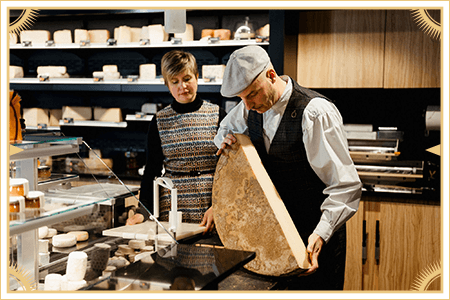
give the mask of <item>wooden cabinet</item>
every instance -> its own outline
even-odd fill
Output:
[[[433,39],[419,27],[412,17],[410,10],[387,10],[386,27],[386,46],[385,55],[384,88],[427,88],[440,87],[440,51],[441,43]],[[427,11],[434,20],[440,20],[440,11]],[[424,28],[428,28],[425,24]]]
[[[431,39],[415,22],[409,10],[336,10],[332,11],[298,11],[299,22],[298,35],[294,40],[291,35],[285,42],[285,51],[290,54],[285,56],[285,65],[286,74],[296,78],[301,85],[311,88],[424,88],[440,86],[440,42]],[[431,11],[430,16],[437,20],[441,11]]]
[[[413,284],[420,274],[432,265],[439,262],[441,258],[441,212],[439,203],[419,201],[401,196],[379,195],[364,195],[358,212],[348,223],[348,239],[345,290],[407,291],[413,289]],[[427,290],[440,290],[440,280],[433,280]]]
[[[372,88],[383,87],[383,63],[384,41],[385,11],[379,10],[338,10],[336,11],[317,11],[300,13],[300,20],[298,42],[298,57],[297,72],[299,84],[313,88],[324,87],[335,88],[342,87],[357,88],[368,87]]]

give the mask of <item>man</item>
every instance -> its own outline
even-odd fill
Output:
[[[217,156],[236,141],[233,133],[247,134],[251,139],[261,158],[262,162],[275,186],[310,254],[312,267],[300,277],[289,277],[282,281],[288,289],[305,290],[342,290],[344,281],[346,237],[345,222],[357,211],[361,194],[361,183],[349,154],[347,141],[340,113],[330,100],[314,91],[302,87],[287,76],[278,76],[273,67],[265,50],[258,46],[247,46],[232,53],[225,69],[221,93],[225,97],[239,97],[243,100],[223,119],[214,141],[218,149]]]

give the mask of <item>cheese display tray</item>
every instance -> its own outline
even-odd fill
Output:
[[[121,237],[127,239],[132,239],[155,240],[156,223],[153,221],[148,221],[139,224],[131,225],[127,225],[114,228],[102,231],[104,236]],[[190,223],[181,223],[177,229],[176,240],[180,240],[204,233],[205,227],[198,224]],[[173,240],[162,228],[158,228],[157,236],[158,240],[167,241]],[[167,229],[169,228],[169,222],[159,222]]]

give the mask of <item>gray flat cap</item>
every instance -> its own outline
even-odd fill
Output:
[[[270,62],[270,59],[266,51],[261,46],[246,46],[235,51],[231,54],[226,66],[223,77],[223,82],[221,88],[221,94],[225,97],[234,97],[238,95],[247,88],[260,73],[267,67]]]

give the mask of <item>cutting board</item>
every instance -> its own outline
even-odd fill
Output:
[[[263,275],[278,276],[302,272],[310,267],[305,246],[281,198],[262,164],[257,152],[247,135],[236,134],[237,142],[231,149],[222,154],[218,162],[214,178],[212,199],[215,225],[220,238],[225,247],[231,249],[251,251],[256,252],[256,258],[244,266],[248,270]],[[303,213],[299,211],[294,213]]]
[[[148,221],[139,224],[131,225],[127,225],[105,230],[102,232],[104,236],[121,237],[127,239],[136,239],[151,240],[155,240],[155,235],[156,223],[153,221]],[[176,240],[180,240],[204,233],[205,227],[198,224],[188,223],[181,223],[177,229]],[[158,228],[158,240],[165,241],[171,241],[172,239],[162,228]],[[168,222],[159,222],[167,229],[170,227]]]

